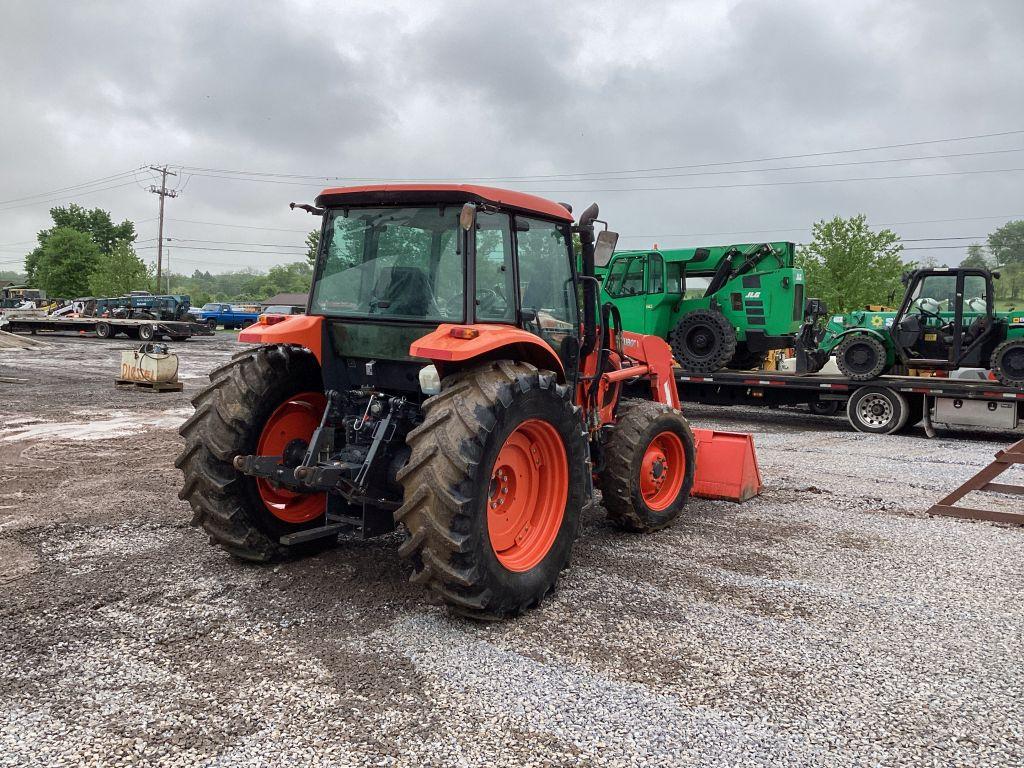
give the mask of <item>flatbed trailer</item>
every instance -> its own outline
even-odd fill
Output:
[[[210,331],[200,324],[186,321],[174,321],[150,319],[124,319],[104,317],[58,317],[11,313],[0,318],[0,327],[9,332],[22,333],[31,333],[61,331],[78,331],[91,332],[100,338],[113,338],[121,334],[129,338],[147,341],[163,337],[171,340],[180,341],[195,335],[210,335]]]
[[[992,381],[938,377],[884,376],[868,382],[853,381],[841,375],[721,370],[705,376],[686,374],[677,369],[676,376],[680,396],[683,401],[722,405],[749,405],[771,407],[806,405],[816,414],[833,415],[842,411],[852,426],[859,431],[878,434],[897,433],[923,422],[927,433],[932,436],[934,423],[957,426],[980,426],[1012,430],[1017,428],[1024,417],[1024,391],[1006,387]]]

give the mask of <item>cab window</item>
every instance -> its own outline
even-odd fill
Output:
[[[685,287],[685,279],[684,266],[680,263],[670,263],[666,264],[666,293],[673,294],[683,294]]]
[[[639,295],[644,293],[644,259],[640,257],[627,257],[616,262],[609,275],[605,288],[607,293],[614,298],[618,298]]]
[[[488,322],[515,322],[512,262],[512,242],[508,214],[482,212],[477,215],[475,313],[477,320]]]
[[[652,253],[648,258],[648,293],[655,294],[659,294],[663,292],[664,288],[664,264],[661,256]]]
[[[564,225],[538,219],[516,217],[516,238],[519,256],[519,287],[521,300],[523,327],[545,339],[564,358],[563,349],[568,337],[578,337],[579,325],[576,293],[571,264],[571,251],[568,228]]]
[[[966,275],[964,279],[963,308],[964,313],[982,314],[987,313],[988,284],[986,279],[980,275]]]

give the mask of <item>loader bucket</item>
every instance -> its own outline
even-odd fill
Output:
[[[693,429],[696,445],[696,463],[695,478],[692,495],[703,498],[728,500],[742,502],[760,494],[763,487],[751,434],[718,431],[706,429]]]

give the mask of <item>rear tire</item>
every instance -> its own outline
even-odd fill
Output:
[[[255,454],[265,423],[280,406],[299,393],[323,391],[320,367],[310,351],[294,345],[260,346],[240,354],[210,374],[211,384],[194,398],[195,413],[178,430],[185,440],[185,448],[174,463],[184,473],[184,482],[178,498],[189,502],[193,510],[192,524],[202,526],[213,542],[240,559],[259,562],[268,562],[315,551],[333,543],[333,539],[322,539],[291,547],[280,544],[279,539],[283,535],[323,524],[325,515],[297,524],[289,523],[275,516],[263,501],[256,480],[236,470],[232,463],[235,456]]]
[[[404,502],[394,518],[406,527],[407,537],[398,552],[414,566],[411,581],[427,587],[457,613],[480,619],[499,619],[515,615],[539,604],[567,565],[583,509],[592,502],[588,445],[578,407],[572,406],[569,388],[557,383],[554,375],[520,362],[498,361],[446,378],[442,392],[423,403],[424,421],[407,435],[412,455],[397,477],[404,489]],[[520,456],[535,457],[536,471],[527,461],[523,473],[504,474],[509,447],[527,433]],[[529,522],[519,529],[510,523],[515,514]],[[554,486],[546,487],[544,478],[558,478]],[[508,498],[508,508],[498,507],[498,500]],[[552,505],[545,514],[545,499]]]
[[[735,331],[727,319],[720,312],[712,310],[696,310],[684,316],[669,334],[669,340],[675,359],[686,372],[702,374],[711,373],[724,367],[733,357],[736,352],[737,342]]]
[[[1002,342],[993,352],[991,359],[992,370],[1002,385],[1019,389],[1024,389],[1024,340],[1015,339]]]
[[[143,324],[138,327],[138,338],[144,341],[150,341],[156,336],[155,326],[148,324]]]
[[[847,405],[847,415],[851,424],[857,431],[872,434],[892,434],[902,429],[907,423],[910,413],[906,399],[900,393],[885,387],[868,387],[859,388],[849,399]]]
[[[855,381],[867,381],[877,378],[886,371],[887,353],[884,344],[875,337],[857,333],[847,337],[837,348],[835,354],[837,365],[844,375]]]
[[[95,327],[95,332],[97,337],[103,339],[111,338],[116,334],[113,328],[108,322],[98,322]]]
[[[664,404],[638,399],[623,399],[619,405],[619,417],[606,444],[605,468],[597,478],[609,519],[620,528],[637,532],[650,532],[666,527],[678,517],[687,503],[694,482],[695,464],[695,441],[686,418],[678,411]]]

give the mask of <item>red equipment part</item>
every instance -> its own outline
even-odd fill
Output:
[[[696,442],[697,464],[692,495],[710,499],[720,499],[742,502],[760,494],[763,487],[752,436],[745,433],[735,433],[704,429],[692,429]]]
[[[291,397],[275,409],[264,426],[257,445],[257,455],[282,457],[287,446],[295,440],[301,440],[308,444],[315,430],[319,425],[326,406],[326,398],[322,392],[302,392]],[[326,506],[326,493],[311,494],[296,492],[259,477],[256,482],[259,494],[269,512],[284,522],[295,524],[305,523],[322,515]]]

